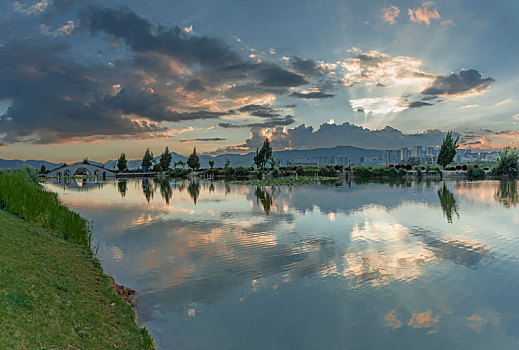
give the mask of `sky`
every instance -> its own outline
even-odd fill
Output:
[[[312,1],[152,0],[147,1],[3,0],[0,6],[0,159],[40,159],[71,162],[87,158],[100,161],[115,159],[124,151],[129,159],[141,158],[147,146],[157,155],[168,145],[170,150],[187,156],[195,146],[200,154],[245,153],[255,150],[268,136],[275,150],[302,149],[348,145],[368,148],[393,149],[413,143],[429,146],[440,143],[447,130],[459,134],[462,147],[488,150],[519,145],[519,68],[517,64],[519,25],[513,16],[519,11],[519,2],[466,0],[432,1]]]

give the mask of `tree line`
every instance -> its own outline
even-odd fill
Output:
[[[168,146],[166,146],[164,152],[161,154],[158,162],[156,162],[152,151],[148,147],[146,150],[141,161],[141,165],[144,171],[152,170],[153,171],[166,171],[170,169],[172,161],[172,155],[170,151]],[[189,166],[192,170],[196,170],[200,168],[200,161],[196,151],[196,146],[192,153],[185,163],[181,160],[174,162],[174,167],[180,166],[184,167],[185,165]],[[117,163],[117,167],[120,172],[128,170],[127,163],[127,159],[125,153],[121,153],[118,159]],[[214,161],[210,161],[210,164],[214,165]]]

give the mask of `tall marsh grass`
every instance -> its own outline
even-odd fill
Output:
[[[37,182],[37,176],[35,177],[29,169],[18,171],[8,171],[0,174],[0,209],[5,210],[21,217],[26,220],[46,228],[63,238],[91,248],[92,239],[90,222],[61,204],[56,194],[46,190]]]

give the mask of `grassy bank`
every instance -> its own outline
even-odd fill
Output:
[[[60,203],[55,193],[44,190],[37,182],[37,176],[33,174],[28,170],[6,172],[0,175],[0,208],[16,215],[28,221],[48,229],[58,236],[82,245],[90,248],[91,238],[90,223],[78,214],[71,211]]]
[[[134,309],[117,294],[109,277],[104,274],[99,262],[93,255],[90,246],[90,230],[86,221],[60,204],[55,195],[44,190],[22,173],[5,173],[0,176],[0,240],[1,244],[0,263],[0,323],[2,327],[0,334],[0,349],[153,349],[153,343],[147,331],[136,324]],[[20,186],[8,190],[5,186]],[[50,201],[45,207],[44,199]]]

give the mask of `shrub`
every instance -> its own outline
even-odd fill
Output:
[[[494,174],[504,176],[514,177],[518,176],[519,172],[519,152],[508,147],[499,153],[499,157],[496,165],[493,171]]]
[[[166,173],[167,176],[174,177],[187,177],[187,176],[190,172],[190,170],[188,169],[183,169],[179,168],[177,169],[169,169]]]
[[[235,169],[231,167],[225,167],[223,170],[223,172],[224,176],[228,177],[232,177],[235,171]]]
[[[337,172],[334,168],[328,167],[321,167],[318,172],[319,177],[320,176],[327,177],[335,177],[337,176]]]
[[[234,177],[237,178],[244,178],[248,176],[250,172],[249,168],[241,167],[239,167],[235,169],[234,173]]]
[[[461,168],[461,170],[466,171],[468,170],[468,166],[467,165],[463,165]]]
[[[479,168],[478,168],[471,166],[469,166],[467,172],[467,177],[470,179],[480,179],[485,177],[485,171]]]
[[[354,168],[354,172],[355,176],[360,178],[365,177],[367,178],[372,177],[395,177],[399,176],[403,173],[405,175],[407,170],[402,169],[398,170],[394,167],[372,167],[360,166]]]

